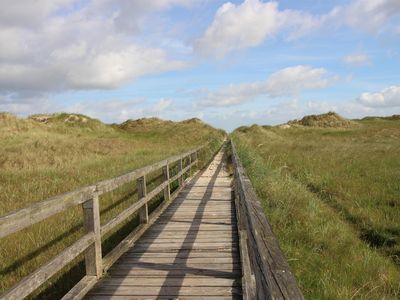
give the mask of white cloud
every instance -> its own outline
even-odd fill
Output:
[[[222,57],[229,52],[242,49],[258,46],[266,40],[284,32],[287,40],[293,40],[321,28],[330,29],[337,27],[345,26],[360,30],[365,30],[372,33],[378,33],[388,29],[387,27],[393,28],[400,22],[394,18],[400,16],[400,0],[357,0],[347,5],[335,7],[325,14],[315,15],[299,10],[279,10],[277,1],[262,2],[261,0],[244,0],[241,4],[237,5],[227,2],[220,7],[216,13],[213,21],[200,38],[195,41],[194,46],[199,53],[210,56]]]
[[[343,60],[345,63],[351,66],[363,66],[371,63],[371,59],[368,55],[364,54],[352,54],[354,55],[349,55],[344,57]]]
[[[263,3],[257,0],[246,0],[240,5],[234,5],[230,1],[221,6],[216,13],[215,18],[213,22],[201,38],[197,40],[196,45],[200,52],[208,55],[213,54],[218,56],[222,56],[226,53],[232,50],[257,46],[267,37],[272,35],[279,29],[279,14],[276,2]]]
[[[327,70],[323,68],[314,68],[310,66],[301,66],[290,67],[283,69],[272,75],[267,79],[266,85],[268,93],[273,97],[289,95],[299,95],[303,90],[310,89],[317,89],[324,88],[336,80],[336,78],[329,76]]]
[[[365,30],[375,33],[383,30],[393,17],[400,15],[400,1],[396,0],[357,0],[346,6],[337,8],[336,20],[354,28]]]
[[[39,94],[79,89],[105,89],[114,88],[144,75],[179,69],[185,67],[186,63],[169,58],[168,53],[161,48],[140,44],[140,31],[131,32],[122,30],[119,18],[129,19],[139,29],[141,20],[153,12],[168,8],[174,5],[188,5],[197,1],[170,0],[138,1],[129,1],[123,0],[115,1],[107,0],[77,3],[73,0],[39,1],[1,0],[0,23],[0,95],[9,95],[17,93],[35,92]]]
[[[264,95],[269,97],[296,96],[302,93],[304,90],[325,88],[337,80],[337,78],[331,75],[323,68],[314,68],[310,66],[300,66],[291,67],[285,68],[269,76],[266,80],[255,82],[228,86],[217,91],[209,91],[203,94],[198,104],[204,106],[229,106],[239,104],[253,100],[256,97]]]
[[[271,38],[281,30],[289,29],[288,39],[298,38],[307,32],[319,26],[322,20],[305,12],[290,10],[284,10],[280,11],[278,8],[278,2],[275,1],[263,2],[259,0],[245,0],[241,5],[235,5],[230,2],[223,4],[218,10],[212,23],[205,32],[195,43],[196,50],[203,54],[212,56],[221,57],[230,51],[257,46],[262,43],[265,39]]]
[[[368,107],[400,107],[400,86],[393,86],[386,88],[379,92],[375,93],[368,93],[368,92],[361,94],[358,100],[360,103]]]

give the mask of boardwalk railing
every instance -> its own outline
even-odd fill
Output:
[[[233,142],[231,140],[232,156],[234,168],[234,178],[235,202],[240,241],[240,247],[243,277],[242,278],[243,299],[304,299],[295,279],[283,254],[268,222],[258,199],[240,161]]]
[[[32,205],[0,217],[0,239],[28,227],[76,205],[82,205],[83,211],[85,235],[55,257],[1,295],[0,299],[21,299],[28,296],[64,267],[81,254],[85,253],[86,276],[62,299],[78,299],[85,295],[102,275],[140,236],[177,195],[184,186],[184,174],[191,174],[192,166],[198,163],[198,152],[206,146],[202,146],[180,155],[177,155],[151,165],[133,171],[118,177],[102,181],[97,183]],[[139,200],[102,226],[100,224],[99,196],[118,188],[127,183],[136,180]],[[101,237],[126,220],[135,212],[138,212],[141,224],[107,255],[102,258]],[[150,192],[146,192],[146,174],[163,169],[164,181]],[[149,220],[148,202],[164,191],[164,201],[151,215]],[[170,177],[169,166],[177,162],[178,170],[176,175]],[[179,188],[171,195],[170,184],[179,181]],[[184,161],[188,162],[184,168]]]

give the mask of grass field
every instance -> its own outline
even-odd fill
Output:
[[[267,216],[307,299],[399,299],[400,293],[400,121],[380,118],[367,118],[363,120],[355,121],[343,128],[330,128],[310,127],[297,125],[276,127],[262,126],[241,127],[233,133],[240,157],[261,200]]]
[[[82,115],[60,114],[49,117],[37,116],[31,119],[20,119],[8,114],[0,113],[0,216],[35,202],[90,184],[119,175],[207,143],[209,145],[200,158],[203,164],[221,144],[225,136],[225,132],[213,128],[196,119],[179,122],[164,121],[156,119],[145,119],[137,121],[128,121],[120,125],[106,125],[97,120]],[[80,206],[46,220],[18,233],[13,234],[1,240],[0,255],[0,293],[14,284],[82,236],[82,215]],[[57,299],[72,287],[82,276],[84,272],[81,256],[47,285],[43,287],[35,297],[42,299]],[[135,184],[130,183],[100,198],[101,222],[105,223],[134,202],[137,198]],[[121,226],[103,241],[103,256],[137,224],[137,217],[133,215],[130,220]],[[156,184],[161,172],[152,175]],[[151,206],[157,205],[157,199]]]

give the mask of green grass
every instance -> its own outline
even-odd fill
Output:
[[[188,150],[209,142],[209,147],[201,153],[201,164],[208,160],[224,139],[225,133],[201,122],[167,122],[151,120],[146,124],[145,128],[132,126],[128,128],[121,126],[104,124],[99,121],[81,115],[59,114],[43,123],[29,119],[18,119],[10,115],[0,113],[0,216],[7,213],[45,199],[101,180],[110,178]],[[78,239],[83,234],[81,207],[75,207],[1,240],[0,255],[0,293],[10,287]],[[78,281],[85,274],[81,256],[59,274],[36,294],[37,299],[55,299],[60,297]],[[130,183],[100,197],[101,220],[103,224],[137,200],[135,183]],[[128,221],[120,226],[103,240],[103,255],[109,251],[137,225],[137,217],[133,216]],[[160,183],[161,170],[149,176],[148,190]],[[153,209],[162,200],[160,195],[151,205]]]
[[[366,119],[346,129],[335,128],[295,127],[284,129],[276,127],[263,126],[242,127],[233,133],[240,157],[261,200],[266,214],[269,219],[299,283],[307,299],[398,299],[400,295],[400,158],[400,122],[395,120],[375,119]]]

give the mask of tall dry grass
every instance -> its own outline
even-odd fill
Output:
[[[347,128],[314,128],[298,127],[285,129],[263,126],[242,127],[234,132],[233,137],[250,178],[263,204],[266,213],[307,299],[398,299],[400,295],[400,180],[400,122],[381,119],[359,121],[355,126]]]

